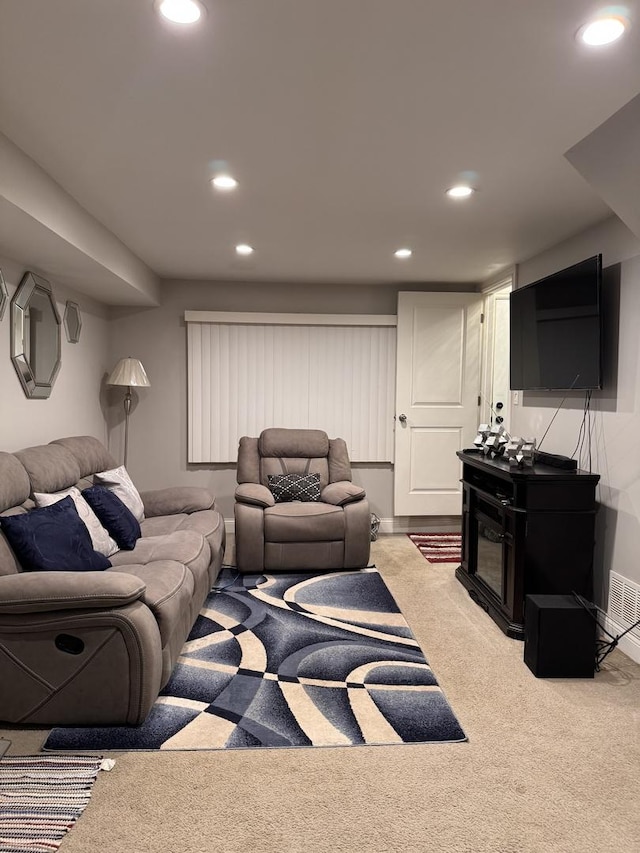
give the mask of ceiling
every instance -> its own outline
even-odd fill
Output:
[[[209,11],[200,25],[187,29],[168,25],[155,14],[151,0],[0,0],[0,130],[129,252],[159,278],[293,282],[480,282],[609,216],[612,210],[590,180],[565,156],[640,93],[640,19],[638,1],[628,4],[633,24],[620,43],[592,50],[576,42],[574,33],[601,6],[578,0],[449,0],[202,0]],[[56,255],[54,227],[38,228],[36,215],[13,200],[4,206],[0,251],[12,257],[29,253],[76,283],[86,274],[68,235]],[[234,193],[216,193],[208,181],[223,163],[240,183]],[[464,178],[478,189],[468,201],[450,200],[443,191]],[[94,291],[101,289],[103,260],[91,258]],[[104,301],[127,301],[112,283],[105,277]],[[233,247],[243,241],[256,248],[251,258],[237,258]],[[399,246],[411,246],[414,256],[401,262],[392,255]]]

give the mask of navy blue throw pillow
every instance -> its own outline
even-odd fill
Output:
[[[117,495],[104,486],[96,485],[82,491],[82,495],[93,510],[101,523],[108,531],[115,541],[120,549],[127,550],[132,550],[141,535],[140,524],[132,513]]]
[[[68,496],[52,505],[32,510],[25,514],[1,517],[0,525],[19,561],[25,571],[103,571],[112,565],[105,556],[94,550],[88,529],[79,516],[72,498]]]

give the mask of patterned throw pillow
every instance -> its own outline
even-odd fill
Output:
[[[296,474],[268,475],[268,484],[276,502],[283,502],[300,501],[307,502],[320,500],[320,477],[318,473],[304,475]]]

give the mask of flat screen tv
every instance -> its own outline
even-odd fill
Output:
[[[588,390],[602,388],[601,351],[601,299],[602,255],[597,255],[512,292],[510,296],[510,388],[516,390]]]

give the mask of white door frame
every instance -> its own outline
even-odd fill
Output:
[[[482,291],[484,297],[483,312],[483,323],[481,359],[481,397],[480,420],[485,423],[491,423],[495,415],[492,411],[492,396],[494,369],[495,307],[496,298],[502,296],[513,289],[515,276],[511,273]],[[510,419],[510,392],[505,402],[506,410],[502,412],[505,419],[506,428],[509,429]]]

